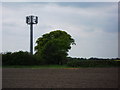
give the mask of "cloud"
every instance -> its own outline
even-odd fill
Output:
[[[98,30],[98,29],[93,32],[86,33],[84,32],[78,32],[79,34],[80,35],[75,37],[74,35],[76,42],[77,46],[72,46],[72,48],[70,52],[70,55],[74,57],[80,56],[83,57],[87,57],[85,56],[90,57],[110,57],[114,56],[114,57],[116,56],[117,58],[118,52],[118,36],[115,34],[104,32],[101,30]],[[76,52],[77,50],[77,54]]]
[[[0,3],[0,42],[2,43],[2,3]],[[0,46],[0,52],[2,52],[2,45],[1,43]]]
[[[39,18],[39,23],[36,25],[34,25],[34,44],[36,40],[36,39],[46,33],[54,30],[58,30],[58,29],[67,31],[75,40],[77,45],[76,46],[72,46],[72,50],[70,50],[70,56],[83,57],[97,56],[98,57],[117,57],[117,27],[117,3],[85,3],[81,7],[81,3],[77,3],[78,7],[75,7],[76,3],[69,3],[62,5],[60,4],[62,3],[25,3],[21,2],[23,3],[3,3],[3,50],[4,52],[8,51],[12,51],[25,50],[29,51],[29,27],[25,22],[25,17],[28,15],[32,15],[30,14],[37,15]],[[95,5],[93,6],[89,5],[91,4]]]
[[[2,2],[119,2],[119,0],[2,0]]]

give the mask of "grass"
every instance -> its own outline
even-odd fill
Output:
[[[18,65],[10,65],[12,66],[8,65],[10,66],[2,66],[2,68],[72,68],[74,67],[70,67],[66,65],[41,65],[37,66],[39,65],[30,66]]]
[[[89,67],[85,66],[79,67],[75,67],[64,65],[38,65],[40,66],[36,65],[31,66],[19,65],[10,65],[6,66],[2,66],[2,68],[30,68],[35,69],[33,68],[37,69],[35,68],[45,69],[49,68],[62,69],[70,69],[83,68],[100,68],[98,67],[102,68],[107,67],[107,68],[112,67],[116,67],[114,66],[92,66],[94,67],[90,66],[92,67],[88,66]]]
[[[113,60],[116,61],[120,61],[120,60]]]

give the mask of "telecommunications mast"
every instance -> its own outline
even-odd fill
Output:
[[[26,18],[26,22],[29,26],[30,24],[30,53],[33,54],[33,24],[37,24],[38,22],[38,17],[36,16],[30,15],[32,16],[27,16]]]

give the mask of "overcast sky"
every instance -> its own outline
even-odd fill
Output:
[[[102,2],[75,2],[77,3],[69,2],[59,2],[55,3],[53,2],[49,3],[45,2],[25,2],[21,2],[17,3],[13,2],[14,3],[6,2],[2,3],[2,41],[2,51],[5,52],[13,52],[21,50],[24,51],[29,51],[29,35],[30,31],[29,29],[29,25],[26,24],[25,20],[27,15],[34,15],[39,17],[39,23],[36,25],[34,25],[34,46],[36,45],[35,42],[37,38],[42,36],[42,35],[51,31],[58,30],[62,30],[67,32],[68,33],[75,39],[76,45],[73,45],[70,51],[69,52],[69,56],[74,57],[85,57],[87,58],[92,57],[107,58],[111,58],[118,57],[118,3],[116,2],[106,2],[108,3]]]

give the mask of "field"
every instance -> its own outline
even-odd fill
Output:
[[[2,72],[3,78],[3,88],[117,88],[118,86],[118,68],[58,68],[60,69],[56,68],[3,68],[3,74]]]

